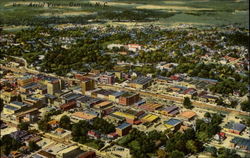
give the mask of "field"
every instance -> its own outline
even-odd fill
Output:
[[[96,1],[88,0],[0,0],[0,25],[4,26],[4,29],[19,29],[26,26],[30,26],[54,24],[58,25],[71,23],[76,24],[107,24],[118,25],[122,24],[130,26],[139,25],[150,25],[152,24],[160,26],[173,26],[183,24],[188,24],[196,26],[205,26],[210,25],[214,26],[233,25],[237,25],[241,27],[249,27],[248,13],[249,9],[248,4],[250,0],[178,0],[174,1],[160,0],[101,0]]]

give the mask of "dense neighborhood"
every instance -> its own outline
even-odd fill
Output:
[[[1,140],[1,157],[64,158],[92,158],[97,157],[120,158],[136,158],[157,157],[161,158],[204,157],[237,158],[250,156],[250,128],[249,63],[248,48],[249,30],[226,26],[222,29],[210,27],[202,29],[193,28],[189,26],[176,28],[162,29],[154,26],[129,29],[121,26],[91,27],[81,27],[76,25],[67,27],[37,27],[15,32],[1,32],[0,39],[0,65],[1,69],[0,74]]]

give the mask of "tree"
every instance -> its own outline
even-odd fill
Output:
[[[211,116],[209,112],[206,112],[204,115],[204,117],[209,118],[211,118]]]
[[[48,132],[50,128],[50,127],[47,121],[45,120],[40,120],[38,123],[38,128],[43,131],[46,132]]]
[[[64,128],[65,129],[70,130],[71,128],[71,123],[70,119],[67,115],[63,115],[65,116],[62,116],[59,122],[60,127]]]
[[[183,103],[184,107],[188,109],[192,109],[193,108],[192,103],[189,97],[185,97]]]
[[[195,141],[193,140],[188,140],[186,144],[186,148],[189,150],[193,153],[197,153],[198,151],[198,149]]]
[[[34,141],[30,141],[29,143],[29,147],[30,151],[33,151],[31,152],[39,150],[40,148]]]
[[[30,125],[29,123],[25,122],[20,122],[22,123],[18,124],[18,128],[21,130],[28,130]]]
[[[2,112],[4,105],[3,101],[0,97],[0,114]]]
[[[157,154],[158,158],[166,158],[167,156],[167,154],[165,150],[159,149],[158,151],[157,149]]]
[[[250,112],[250,103],[249,99],[247,100],[242,102],[241,105],[241,109],[244,111]]]
[[[175,150],[169,154],[169,158],[184,158],[185,157],[184,153],[177,150]]]

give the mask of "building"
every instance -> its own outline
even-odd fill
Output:
[[[81,82],[82,94],[85,94],[86,91],[93,90],[95,89],[95,81],[91,79],[86,79]]]
[[[92,138],[96,139],[100,139],[101,136],[100,135],[97,131],[91,130],[89,131],[88,131],[87,135]]]
[[[229,142],[231,143],[231,147],[233,147],[237,149],[239,148],[240,149],[245,150],[249,152],[250,152],[250,139],[247,139],[239,137],[235,137]]]
[[[148,87],[152,84],[152,78],[150,77],[139,77],[129,83],[128,84],[129,87],[137,89],[144,89]]]
[[[189,121],[193,119],[194,119],[197,114],[195,112],[191,111],[186,111],[182,112],[179,116],[180,118],[184,120]]]
[[[10,137],[11,137],[17,141],[24,142],[24,138],[30,134],[26,131],[22,130],[20,130],[10,133]]]
[[[162,105],[153,103],[146,103],[140,106],[138,107],[140,108],[148,111],[152,111],[151,112],[156,110],[162,107]]]
[[[109,95],[113,95],[112,94],[116,92],[112,90],[99,89],[101,90],[98,90],[92,93],[92,96],[95,97],[107,100],[109,99]]]
[[[71,117],[72,120],[75,121],[83,120],[90,121],[97,117],[97,115],[93,113],[81,112],[76,112],[72,114]]]
[[[147,115],[141,118],[140,120],[144,123],[148,122],[146,123],[152,123],[158,120],[160,118],[156,115],[150,114],[147,114]]]
[[[59,122],[55,120],[52,120],[48,122],[49,125],[51,129],[54,129],[58,127],[59,126]]]
[[[135,116],[135,115],[123,112],[121,112],[117,111],[111,114],[112,115],[122,118],[125,118],[126,122],[131,124],[135,124],[137,120],[137,116]]]
[[[59,79],[54,79],[56,78],[49,80],[47,83],[47,93],[53,95],[56,93],[60,93],[61,91],[61,84]]]
[[[132,128],[132,124],[126,123],[124,123],[122,124],[117,127],[116,128],[116,133],[120,136],[122,136],[127,135]]]
[[[140,100],[139,94],[136,94],[127,92],[123,94],[122,94],[119,99],[119,104],[126,105],[126,106],[135,104],[137,102]]]
[[[30,109],[26,111],[25,111],[15,114],[16,120],[18,123],[21,122],[31,122],[29,123],[37,122],[39,117],[40,113],[38,108],[34,108]]]
[[[61,158],[76,158],[81,155],[85,153],[84,151],[80,149],[81,148],[76,145],[71,145],[73,146],[66,147],[66,148],[59,151],[58,152],[56,155],[56,157]]]
[[[8,103],[16,96],[16,92],[15,94],[14,91],[9,92],[5,91],[0,93],[0,98],[3,99],[4,103]]]
[[[17,83],[19,86],[23,86],[22,87],[27,85],[33,82],[34,82],[34,77],[30,75],[26,75],[28,76],[24,76],[20,78],[18,78]]]
[[[170,119],[166,121],[164,121],[164,125],[169,129],[174,130],[178,130],[180,127],[182,122],[180,120],[171,118],[172,119]]]
[[[129,51],[135,52],[141,50],[142,48],[142,46],[138,44],[128,44],[127,46]]]
[[[114,84],[115,82],[115,76],[112,74],[104,74],[106,75],[101,75],[99,78],[99,82],[102,84]]]
[[[82,96],[76,99],[77,103],[77,107],[87,107],[91,108],[95,105],[103,101],[102,99],[90,97],[88,96]]]
[[[246,126],[245,125],[240,123],[229,122],[224,126],[223,130],[224,128],[224,131],[231,133],[237,134],[240,135],[246,128]]]
[[[86,152],[76,157],[77,158],[97,158],[96,153],[93,151],[89,151],[87,152]]]
[[[96,103],[93,107],[93,110],[96,111],[99,115],[100,116],[102,117],[109,114],[113,111],[112,107],[113,107],[112,105],[113,103],[109,101],[104,101],[102,102],[101,102],[97,104]]]
[[[14,114],[21,111],[27,110],[29,108],[27,104],[23,103],[24,102],[12,101],[14,102],[10,102],[8,105],[4,105],[3,109],[3,113],[9,115]]]
[[[179,107],[175,106],[169,106],[171,107],[167,107],[160,110],[160,113],[163,115],[174,117],[175,116],[178,114],[179,114]]]
[[[43,150],[40,151],[36,154],[31,157],[33,158],[56,158],[56,155],[55,155]]]
[[[109,100],[114,101],[112,102],[117,102],[118,104],[119,100],[119,97],[123,95],[125,92],[119,91],[117,92],[115,92],[109,95]]]
[[[71,109],[76,107],[76,101],[73,101],[60,105],[60,109],[64,111],[67,111]]]
[[[77,93],[69,92],[67,93],[66,93],[61,96],[62,102],[63,103],[68,103],[74,101],[75,101],[79,98],[83,96],[83,95]]]

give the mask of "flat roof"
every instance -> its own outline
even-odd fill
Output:
[[[76,112],[71,115],[74,117],[75,117],[86,120],[91,120],[97,117],[96,115],[88,114],[90,113],[80,112]]]
[[[134,115],[121,112],[117,111],[118,112],[114,112],[113,115],[115,115],[126,118],[131,119],[135,119],[136,117]]]
[[[162,110],[170,112],[176,110],[180,109],[176,106],[170,106],[165,108]]]
[[[157,115],[149,114],[148,114],[142,118],[140,119],[143,120],[144,120],[148,122],[152,122],[159,118]]]
[[[236,130],[241,132],[242,131],[247,127],[243,124],[231,122],[228,122],[225,126],[225,128]]]
[[[117,91],[109,90],[101,89],[97,91],[94,93],[101,94],[107,96],[112,94],[116,92]]]
[[[193,117],[196,116],[196,113],[192,111],[185,111],[181,113],[180,116],[185,118],[189,118],[188,119]]]
[[[5,105],[4,108],[15,111],[19,109],[15,107],[14,106],[6,105]]]
[[[181,124],[181,121],[177,119],[171,119],[173,118],[170,119],[166,121],[164,121],[164,123],[170,125],[174,126],[179,124],[180,122]]]
[[[131,126],[131,124],[124,122],[126,123],[123,123],[117,127],[115,128],[122,129],[127,128],[127,127]]]
[[[230,142],[240,146],[246,146],[248,151],[249,149],[250,151],[250,139],[247,139],[239,137],[234,137]]]
[[[66,94],[62,96],[65,100],[72,100],[78,98],[82,96],[81,94],[73,93],[68,93],[70,94]]]
[[[28,105],[22,102],[16,101],[12,101],[14,102],[10,102],[10,106],[11,104],[21,107],[27,106]]]
[[[151,81],[152,81],[152,78],[150,77],[139,77],[134,80],[130,82],[132,83],[141,84],[143,85],[146,84]]]
[[[109,101],[104,101],[100,103],[95,105],[95,106],[100,107],[104,107],[109,105],[113,103]]]

